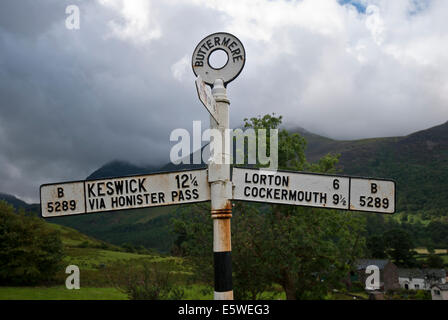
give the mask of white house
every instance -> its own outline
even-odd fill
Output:
[[[431,290],[431,285],[442,284],[446,284],[446,273],[444,269],[398,269],[398,274],[400,287],[409,290]]]
[[[435,285],[432,286],[431,289],[432,300],[448,300],[448,285],[446,282],[445,284],[441,284]]]

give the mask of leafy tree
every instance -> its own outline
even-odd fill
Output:
[[[429,268],[443,268],[444,266],[444,262],[443,258],[433,253],[431,254],[429,254],[425,261]]]
[[[23,212],[15,213],[13,207],[6,204],[6,202],[0,201],[0,284],[5,285],[30,285],[44,283],[52,280],[57,271],[61,269],[61,262],[63,255],[63,247],[59,232],[53,230],[48,227],[45,222],[37,218],[24,215]]]
[[[386,258],[386,245],[382,236],[380,235],[374,235],[368,238],[367,237],[367,242],[366,244],[370,254],[370,257],[375,258]]]
[[[395,263],[401,266],[406,266],[413,267],[416,263],[414,256],[415,252],[413,251],[414,245],[412,240],[409,234],[405,231],[401,229],[394,229],[387,231],[383,234],[383,238],[386,245],[386,253],[389,257],[393,259]]]
[[[172,276],[169,271],[163,270],[158,266],[147,261],[143,261],[136,260],[131,263],[124,261],[117,262],[110,266],[105,270],[110,284],[128,295],[129,299],[134,300],[180,300],[184,295],[184,290],[175,286],[172,280]]]
[[[365,219],[354,214],[334,211],[283,205],[265,205],[236,202],[233,210],[232,227],[232,243],[234,292],[237,299],[257,298],[275,282],[282,286],[288,299],[312,299],[323,298],[331,287],[340,286],[341,280],[347,276],[350,265],[360,254],[365,243],[362,235]],[[193,212],[184,212],[180,219],[174,219],[175,232],[179,235],[178,250],[190,258],[195,263],[197,274],[210,283],[213,278],[213,274],[211,254],[212,250],[212,223],[208,206],[196,205]],[[325,156],[316,163],[311,164],[306,161],[304,153],[306,142],[299,134],[289,134],[286,130],[279,130],[279,169],[300,170],[329,173],[334,172],[338,157],[330,155]],[[277,129],[283,119],[274,115],[245,119],[245,128],[263,129]]]

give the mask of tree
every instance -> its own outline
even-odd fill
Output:
[[[359,256],[364,246],[364,240],[361,234],[364,230],[364,217],[345,212],[281,205],[272,205],[250,204],[243,202],[235,202],[232,221],[232,243],[234,292],[237,299],[257,298],[274,283],[279,284],[284,290],[288,299],[312,299],[323,298],[330,288],[341,286],[341,280],[347,276],[351,263]],[[180,219],[174,219],[175,231],[182,240],[178,251],[182,252],[195,263],[196,269],[205,281],[211,282],[213,273],[211,257],[212,247],[212,224],[208,206],[196,205],[193,212],[184,212]],[[334,172],[338,157],[331,155],[325,156],[316,163],[311,164],[306,161],[304,151],[306,143],[301,135],[288,133],[285,129],[279,131],[279,150],[278,161],[279,169],[300,170],[329,173]],[[263,129],[277,129],[281,123],[282,118],[274,115],[245,119],[245,128]]]
[[[367,237],[367,242],[366,244],[370,254],[370,257],[375,258],[386,258],[386,245],[382,236],[380,235],[374,235],[368,238]]]
[[[184,295],[183,289],[179,288],[174,285],[173,276],[168,270],[163,270],[155,263],[151,263],[144,260],[135,260],[131,261],[118,261],[107,267],[105,271],[110,284],[119,290],[128,295],[129,299],[134,300],[180,300]]]
[[[425,261],[428,267],[433,268],[443,268],[444,266],[444,262],[443,258],[433,253],[431,254],[429,254]]]
[[[0,285],[31,285],[45,283],[52,280],[57,271],[61,271],[61,263],[63,255],[63,247],[59,232],[49,228],[45,222],[35,217],[26,216],[23,212],[15,213],[13,207],[8,205],[6,202],[0,201]]]
[[[401,229],[392,229],[383,233],[383,240],[386,246],[386,254],[398,265],[411,267],[415,265],[416,263],[414,256],[415,252],[413,251],[414,245],[412,240],[409,234],[405,231]]]

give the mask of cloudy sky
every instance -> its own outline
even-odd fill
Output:
[[[82,179],[106,162],[119,158],[137,164],[155,164],[168,162],[171,145],[169,135],[174,128],[185,128],[192,132],[192,120],[202,120],[204,129],[209,126],[208,114],[197,98],[190,62],[195,45],[208,34],[223,31],[236,35],[244,44],[247,56],[246,65],[239,77],[228,86],[228,95],[231,101],[231,127],[239,126],[243,118],[275,112],[283,115],[287,126],[300,126],[310,131],[337,139],[352,139],[404,135],[448,121],[448,29],[446,25],[448,1],[444,0],[303,0],[299,1],[237,0],[216,1],[208,0],[0,0],[0,192],[10,193],[29,201],[38,201],[38,186],[43,183]],[[76,4],[80,11],[80,29],[66,29],[66,8]]]

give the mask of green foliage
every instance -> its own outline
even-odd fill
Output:
[[[416,262],[414,258],[415,253],[413,250],[415,246],[409,234],[405,231],[401,229],[391,229],[393,230],[386,231],[383,235],[383,240],[385,244],[386,248],[385,252],[397,265],[402,266],[406,266],[410,267],[415,266]]]
[[[122,262],[114,264],[113,268],[108,268],[106,271],[111,282],[116,288],[126,293],[131,300],[180,300],[184,295],[184,291],[182,288],[174,286],[172,274],[168,270],[160,268],[157,264],[150,263],[146,261],[137,261],[133,264],[124,263]]]
[[[82,290],[67,290],[66,286],[48,287],[0,287],[0,300],[126,300],[128,295],[114,288],[93,288],[82,285]]]
[[[429,254],[425,261],[426,265],[431,268],[444,268],[444,262],[443,258],[433,253],[432,253],[430,254]]]
[[[380,235],[374,235],[367,238],[367,248],[370,254],[369,256],[374,258],[378,258],[382,259],[387,257],[386,252],[386,244],[383,237]]]
[[[37,218],[24,215],[20,213],[15,213],[13,208],[0,200],[0,284],[5,285],[27,285],[43,283],[47,283],[52,280],[57,271],[60,269],[60,265],[63,255],[63,247],[59,232],[55,231],[47,226],[43,221]]]

